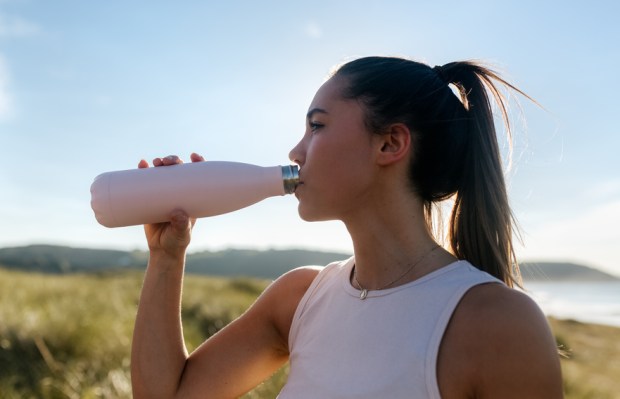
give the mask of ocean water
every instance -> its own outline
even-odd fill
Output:
[[[600,282],[529,282],[524,283],[526,293],[536,301],[546,315],[562,319],[573,319],[578,321],[609,325],[620,327],[620,281]]]

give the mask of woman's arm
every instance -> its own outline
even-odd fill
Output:
[[[150,253],[136,318],[132,343],[131,366],[132,384],[135,397],[173,397],[177,389],[185,364],[187,353],[183,338],[180,311],[186,249],[190,242],[192,227],[196,220],[191,220],[181,211],[174,211],[169,223],[145,225],[144,229]],[[164,157],[153,160],[153,166],[163,166],[183,163],[177,156]],[[198,162],[204,159],[200,156],[192,154],[192,162]],[[139,168],[150,167],[143,159],[139,164]]]
[[[318,272],[318,269],[306,268],[296,269],[284,275],[271,284],[247,312],[205,342],[189,356],[185,348],[181,320],[181,293],[186,252],[195,220],[190,219],[181,211],[172,213],[170,222],[145,226],[150,255],[137,313],[132,346],[131,365],[132,383],[134,398],[233,398],[245,393],[275,372],[288,358],[288,332],[297,304]],[[169,157],[152,162],[157,166],[167,165],[181,162],[177,157]],[[201,161],[202,157],[192,154],[192,161]],[[147,163],[142,161],[139,167],[148,167]]]
[[[187,355],[182,332],[180,309],[184,262],[184,253],[179,253],[176,257],[165,253],[151,251],[137,313],[132,343],[131,364],[131,373],[134,398],[150,397],[172,398],[175,394],[185,366]],[[183,221],[173,220],[167,228],[178,230],[183,229]]]
[[[173,271],[162,270],[157,273],[156,268],[163,269],[170,265],[167,261],[150,264],[145,281],[136,321],[132,351],[132,383],[135,398],[227,398],[238,397],[268,378],[288,360],[288,333],[297,304],[319,270],[310,268],[300,268],[287,273],[271,284],[250,308],[241,316],[206,341],[188,357],[185,349],[181,327],[180,306],[180,292],[181,276]]]
[[[295,310],[301,298],[319,271],[317,268],[305,267],[288,272],[272,283],[250,308],[241,316],[206,341],[188,357],[178,392],[178,398],[236,398],[247,392],[269,377],[287,361],[289,356],[288,335]]]
[[[248,391],[270,376],[288,360],[288,333],[297,304],[318,272],[317,268],[304,268],[296,269],[282,276],[268,287],[252,306],[241,316],[206,341],[188,357],[184,346],[180,315],[180,291],[181,275],[172,271],[157,272],[156,268],[163,269],[168,266],[178,266],[164,262],[150,264],[145,281],[137,318],[132,351],[132,381],[135,398],[235,398]]]

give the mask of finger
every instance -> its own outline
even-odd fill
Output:
[[[183,162],[178,156],[174,155],[170,155],[166,157],[165,157],[162,159],[163,163],[163,165],[167,166],[172,165],[184,163]]]
[[[163,166],[164,164],[162,158],[154,158],[152,162],[154,167]]]
[[[172,228],[178,232],[182,232],[187,230],[189,226],[192,221],[189,217],[184,211],[178,209],[173,211],[170,217],[170,221]]]
[[[149,163],[146,160],[142,159],[138,164],[138,168],[147,168],[149,167]]]
[[[194,162],[200,162],[205,161],[204,157],[196,153],[192,153],[190,156],[191,161]]]

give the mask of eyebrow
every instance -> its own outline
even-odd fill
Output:
[[[308,112],[306,117],[307,119],[311,119],[313,115],[317,113],[327,114],[329,113],[325,110],[320,108],[314,108],[309,111]]]

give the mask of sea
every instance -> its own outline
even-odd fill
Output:
[[[524,281],[525,292],[536,301],[546,315],[561,319],[570,319],[583,322],[601,324],[620,327],[620,281],[590,282],[540,282]]]

